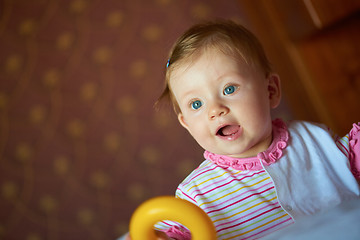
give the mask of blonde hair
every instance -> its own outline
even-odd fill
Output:
[[[166,69],[165,89],[155,105],[165,99],[171,102],[176,113],[182,112],[181,111],[171,90],[170,83],[171,74],[177,66],[200,55],[205,50],[209,48],[215,48],[228,55],[236,57],[241,59],[250,66],[256,67],[264,73],[266,77],[271,73],[272,69],[261,44],[257,38],[248,30],[244,27],[232,21],[226,20],[210,22],[208,22],[195,25],[189,29],[176,41],[171,50],[167,64]]]

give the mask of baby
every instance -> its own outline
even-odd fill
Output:
[[[280,77],[273,71],[261,45],[254,35],[242,26],[230,21],[216,21],[193,26],[178,39],[171,52],[166,71],[166,87],[159,101],[169,99],[172,103],[180,123],[205,150],[204,156],[205,160],[177,188],[176,197],[190,201],[205,211],[214,223],[218,239],[258,239],[292,224],[298,219],[304,216],[315,214],[335,206],[346,200],[358,198],[360,194],[358,181],[360,177],[360,124],[354,124],[352,130],[345,137],[340,138],[333,134],[323,125],[300,121],[285,122],[279,119],[272,121],[270,110],[277,107],[281,98]],[[182,225],[169,221],[162,221],[155,226],[160,239],[191,239],[190,232]]]

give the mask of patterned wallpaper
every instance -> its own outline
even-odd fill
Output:
[[[179,126],[173,113],[155,112],[152,105],[161,92],[163,84],[163,73],[168,51],[174,40],[190,25],[200,20],[220,17],[234,19],[241,22],[245,21],[235,0],[224,1],[214,0],[58,0],[0,0],[0,239],[50,240],[61,239],[114,239],[127,231],[129,218],[136,207],[146,199],[159,195],[172,195],[178,183],[196,166],[202,161],[202,151],[186,132]]]

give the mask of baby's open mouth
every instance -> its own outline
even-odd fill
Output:
[[[240,130],[240,126],[238,125],[228,125],[224,126],[220,128],[219,129],[216,134],[216,135],[223,136],[230,136],[235,134]]]

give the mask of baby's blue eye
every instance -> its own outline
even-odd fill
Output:
[[[226,95],[234,93],[236,88],[234,87],[236,86],[229,86],[225,88],[223,92],[225,96]]]
[[[191,105],[192,109],[196,110],[200,108],[202,106],[202,102],[199,100],[197,100],[191,103]]]

